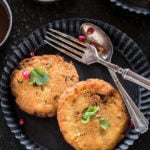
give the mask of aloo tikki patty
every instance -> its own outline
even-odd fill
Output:
[[[76,69],[73,64],[65,61],[64,60],[61,56],[53,55],[43,55],[41,56],[36,56],[22,60],[19,64],[18,66],[13,72],[11,76],[11,81],[10,85],[12,93],[16,98],[16,102],[20,109],[28,113],[29,114],[35,115],[41,117],[51,117],[56,115],[57,108],[57,104],[60,96],[66,88],[72,86],[79,81],[79,77],[77,72]]]
[[[118,92],[108,83],[102,80],[96,79],[88,79],[88,80],[80,82],[69,88],[61,95],[58,107],[57,115],[57,119],[59,124],[60,129],[66,141],[71,145],[77,150],[113,150],[117,143],[122,139],[128,123],[128,114],[126,110],[125,106]]]

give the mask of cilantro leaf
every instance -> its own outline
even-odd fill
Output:
[[[82,115],[82,121],[81,119],[82,123],[88,123],[91,118],[94,117],[99,109],[99,107],[97,106],[91,106],[93,105],[90,106],[86,109]]]
[[[110,128],[110,123],[104,118],[101,118],[99,119],[101,128],[103,128],[105,131],[109,126]]]
[[[85,124],[89,122],[90,118],[91,117],[82,117],[82,118],[81,122]]]
[[[31,84],[35,84],[39,86],[47,83],[48,81],[49,83],[49,79],[50,80],[48,75],[43,69],[39,68],[35,68],[30,71],[30,76],[29,83]]]

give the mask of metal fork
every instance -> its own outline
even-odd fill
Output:
[[[120,67],[111,63],[105,61],[98,56],[97,51],[94,47],[90,46],[89,44],[80,42],[79,40],[71,36],[55,30],[50,28],[49,28],[46,36],[45,37],[45,42],[59,51],[66,54],[67,55],[80,62],[88,65],[98,62],[112,70],[113,72],[117,72],[118,73],[123,74],[123,76],[128,76],[128,71],[131,72],[133,72],[131,70],[129,71],[129,69],[123,69]],[[140,111],[134,103],[128,94],[122,86],[117,77],[115,73],[113,73],[112,77],[114,80],[117,86],[120,90],[125,92],[120,92],[120,93],[122,96],[127,108],[131,118],[132,118],[133,122],[134,122],[135,130],[140,133],[144,133],[148,130],[148,126],[149,122],[148,121],[145,117]],[[140,76],[138,75],[137,75],[135,76]]]

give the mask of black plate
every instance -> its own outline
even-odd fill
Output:
[[[150,1],[146,0],[110,0],[111,2],[115,4],[115,5],[131,12],[134,12],[138,14],[150,15]]]
[[[73,148],[67,144],[64,140],[59,130],[56,118],[51,118],[43,119],[28,115],[25,113],[19,110],[15,104],[14,99],[11,94],[9,85],[10,83],[10,76],[13,70],[21,60],[25,58],[30,56],[30,52],[35,51],[36,55],[47,54],[57,54],[65,57],[66,60],[72,60],[76,67],[78,71],[80,76],[80,80],[84,80],[88,78],[100,78],[114,84],[106,68],[100,65],[96,64],[90,65],[92,66],[87,66],[71,59],[50,47],[43,42],[44,36],[48,27],[52,27],[53,28],[64,32],[74,36],[78,36],[80,27],[82,23],[86,22],[90,22],[95,24],[101,27],[109,36],[113,42],[114,48],[113,62],[123,67],[128,67],[140,74],[148,78],[150,77],[150,71],[148,63],[137,44],[125,34],[119,30],[109,24],[98,21],[86,19],[68,19],[56,21],[40,28],[31,33],[28,37],[23,40],[8,56],[5,64],[3,70],[0,82],[1,86],[0,88],[1,92],[0,94],[1,101],[1,105],[4,116],[11,131],[20,142],[20,143],[24,145],[26,149],[39,149],[62,150],[70,150]],[[146,117],[149,117],[150,107],[149,108],[150,100],[150,92],[143,88],[137,86],[127,81],[125,81],[120,78],[121,81],[125,87],[128,92],[134,100]],[[117,146],[116,150],[124,150],[128,149],[130,145],[133,145],[134,141],[139,138],[139,134],[129,127],[124,139]],[[19,118],[24,118],[26,124],[22,127],[18,127],[18,122]]]

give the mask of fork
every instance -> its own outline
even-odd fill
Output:
[[[45,40],[45,42],[63,53],[64,53],[77,60],[78,61],[83,63],[89,65],[93,63],[99,63],[105,66],[115,72],[121,74],[123,78],[139,85],[144,87],[149,90],[150,90],[150,80],[147,79],[130,70],[131,69],[124,69],[120,67],[119,66],[104,60],[100,57],[98,55],[96,48],[92,46],[87,43],[83,43],[81,42],[77,39],[71,36],[55,30],[50,28],[49,29],[48,34],[44,37],[48,40]]]
[[[99,63],[105,66],[110,70],[114,72],[118,73],[122,75],[124,79],[127,79],[135,83],[143,85],[143,81],[144,81],[144,87],[150,89],[150,82],[149,80],[142,77],[128,69],[124,69],[120,67],[117,65],[111,63],[104,60],[98,56],[96,48],[92,46],[87,43],[83,43],[81,42],[77,39],[71,36],[55,30],[50,28],[49,28],[45,37],[45,42],[59,51],[63,53],[82,63],[89,65],[93,63]],[[148,130],[148,126],[149,122],[148,121],[145,117],[140,111],[134,103],[126,91],[124,90],[121,94],[125,103],[131,118],[132,118],[133,122],[134,122],[135,130],[140,133],[144,133]],[[117,77],[115,73],[114,73],[112,77],[117,84],[118,85],[117,87],[121,89],[122,88],[123,88]],[[140,77],[142,80],[138,81]],[[135,80],[134,78],[135,76]]]

